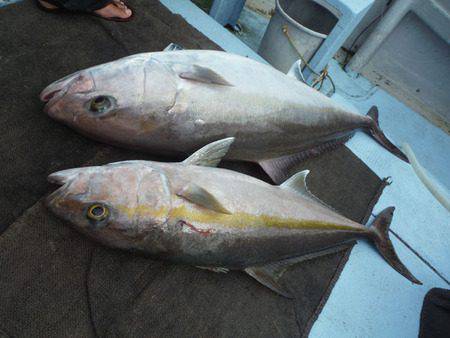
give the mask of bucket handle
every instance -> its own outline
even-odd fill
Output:
[[[311,87],[315,89],[316,85],[319,84],[319,88],[316,90],[320,91],[322,87],[324,80],[327,79],[329,80],[332,86],[332,95],[336,92],[336,88],[334,82],[331,77],[328,73],[328,66],[325,67],[320,73],[316,72],[306,60],[300,52],[296,46],[289,33],[289,29],[287,25],[283,25],[282,27],[282,31],[285,35],[288,41],[296,51],[300,58],[300,59],[305,65],[313,74],[317,76],[317,77],[312,84]],[[302,76],[303,78],[303,73]]]
[[[302,25],[296,21],[287,14],[282,7],[279,2],[279,0],[276,0],[276,5],[281,14],[285,17],[285,19],[295,26],[299,29],[309,34],[322,39],[326,39],[328,35],[316,32]]]

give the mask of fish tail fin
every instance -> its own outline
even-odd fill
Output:
[[[392,218],[395,207],[388,207],[381,212],[376,218],[372,224],[371,230],[373,237],[374,242],[379,252],[386,261],[398,272],[413,283],[421,285],[422,283],[412,275],[412,274],[400,260],[396,253],[393,245],[390,239],[388,233]]]
[[[399,158],[408,163],[410,163],[406,155],[396,146],[388,139],[381,129],[379,125],[378,115],[378,109],[376,106],[372,106],[368,111],[367,115],[371,120],[369,127],[369,132],[377,142],[390,152]]]

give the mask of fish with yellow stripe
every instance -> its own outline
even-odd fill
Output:
[[[64,170],[49,175],[49,181],[63,185],[46,199],[50,210],[90,237],[110,247],[141,252],[159,258],[209,269],[214,271],[243,270],[260,282],[283,296],[291,296],[280,282],[281,275],[290,265],[325,254],[352,240],[361,238],[373,241],[381,255],[393,268],[414,283],[420,283],[399,260],[387,235],[394,208],[387,208],[376,218],[372,227],[368,228],[340,215],[308,191],[305,181],[308,171],[298,173],[279,186],[274,186],[244,174],[216,167],[227,152],[234,139],[228,138],[208,144],[181,163],[167,163],[148,161],[129,161],[113,163],[107,165]]]

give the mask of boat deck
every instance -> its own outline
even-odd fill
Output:
[[[400,332],[403,337],[417,336],[423,299],[428,290],[434,287],[449,288],[450,272],[450,222],[449,213],[427,190],[409,165],[391,155],[364,133],[357,133],[346,145],[381,178],[390,176],[393,182],[385,191],[375,207],[375,213],[393,204],[396,208],[391,228],[401,240],[391,233],[397,253],[408,268],[423,282],[422,286],[413,285],[389,267],[380,257],[370,244],[362,242],[355,246],[347,263],[323,310],[310,333],[310,337],[377,337],[398,337]],[[450,186],[450,137],[404,104],[364,78],[347,74],[334,60],[330,65],[330,73],[338,89],[332,98],[342,103],[356,107],[361,114],[365,114],[371,106],[376,105],[380,112],[380,124],[385,133],[397,144],[409,143],[419,160],[448,193]],[[261,61],[261,57],[249,47],[188,0],[161,0],[172,12],[182,15],[189,23],[225,50]]]
[[[400,258],[416,277],[423,282],[422,286],[413,285],[387,265],[369,243],[362,242],[356,245],[322,312],[311,330],[310,337],[380,337],[417,336],[423,299],[428,290],[433,287],[450,288],[450,220],[449,213],[427,190],[409,165],[396,158],[363,133],[357,133],[346,145],[381,178],[391,176],[392,184],[386,188],[375,208],[375,213],[394,204],[396,210],[391,228],[395,234],[391,234],[395,248]],[[450,139],[448,135],[382,89],[372,84],[362,76],[356,77],[345,72],[335,60],[330,63],[330,73],[338,89],[332,98],[342,103],[353,106],[364,115],[372,105],[379,107],[381,128],[397,144],[408,143],[415,152],[420,162],[441,185],[448,194],[450,187]],[[221,26],[189,0],[159,0],[171,11],[182,16],[193,26],[226,51],[249,57],[262,62],[266,62],[241,40]],[[15,2],[14,0],[0,0],[0,6]]]

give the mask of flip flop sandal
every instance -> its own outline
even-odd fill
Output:
[[[109,21],[120,22],[127,22],[132,20],[134,16],[134,9],[130,6],[125,4],[127,8],[129,8],[132,12],[132,14],[127,18],[113,17],[109,17],[111,18],[104,17],[92,11],[93,12],[85,11],[76,11],[68,10],[62,7],[61,7],[56,3],[50,0],[45,0],[45,3],[46,2],[56,7],[57,8],[48,8],[44,6],[37,0],[36,1],[37,7],[41,10],[42,10],[49,13],[61,14],[68,13],[74,13],[90,15],[96,17]],[[115,2],[113,1],[106,5],[113,3]]]
[[[87,14],[89,14],[93,16],[101,18],[108,21],[123,22],[127,22],[132,20],[134,16],[134,9],[123,1],[121,1],[125,7],[126,7],[131,10],[132,14],[128,17],[126,18],[114,17],[106,18],[94,12],[87,12]],[[117,6],[118,6],[114,0],[109,3],[106,6],[110,4]]]

